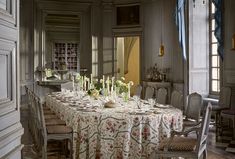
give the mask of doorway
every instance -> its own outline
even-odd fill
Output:
[[[116,61],[114,65],[115,71],[114,70],[116,78],[121,79],[119,78],[124,77],[126,82],[129,81],[133,81],[134,83],[134,85],[131,90],[131,95],[133,95],[135,91],[135,86],[139,84],[140,82],[140,37],[138,36],[127,36],[123,37],[115,37],[115,54],[114,58],[117,59],[114,61]]]

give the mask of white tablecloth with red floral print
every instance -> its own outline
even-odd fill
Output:
[[[149,158],[150,154],[157,149],[160,140],[166,137],[169,137],[172,130],[182,130],[182,112],[178,109],[171,107],[156,107],[149,108],[147,101],[143,101],[141,109],[135,108],[136,102],[132,100],[125,102],[117,102],[116,107],[114,108],[103,108],[104,100],[94,99],[88,96],[76,98],[74,95],[71,96],[60,93],[54,93],[46,97],[46,105],[52,109],[62,120],[66,121],[66,124],[72,127],[74,131],[74,140],[75,158],[79,158],[83,159],[88,158],[97,158],[106,159],[110,158],[119,159],[124,159],[128,158],[132,159],[145,158]]]

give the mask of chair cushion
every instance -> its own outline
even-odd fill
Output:
[[[58,119],[46,119],[45,122],[47,126],[52,125],[65,125],[66,124],[65,121]]]
[[[169,145],[168,151],[195,151],[197,143],[197,139],[193,138],[183,137],[174,137],[172,141]],[[170,138],[166,139],[165,139],[161,142],[160,143],[159,148],[160,150],[164,150],[164,148],[167,144],[170,139]]]
[[[61,125],[57,125],[55,126],[48,126],[46,127],[47,129],[48,134],[64,134],[71,133],[72,132],[72,128],[67,126]]]

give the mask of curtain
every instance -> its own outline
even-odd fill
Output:
[[[222,0],[212,0],[212,4],[213,2],[215,6],[215,29],[214,34],[215,36],[218,41],[218,53],[222,60],[223,60],[224,56],[223,38],[222,37]]]
[[[187,58],[186,51],[186,41],[185,20],[185,0],[177,0],[176,12],[175,17],[176,15],[176,24],[179,36],[179,42],[181,46],[182,50],[182,52],[184,60],[188,59]]]

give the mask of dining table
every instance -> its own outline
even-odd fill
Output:
[[[47,95],[45,99],[46,105],[61,119],[65,121],[67,125],[73,127],[74,139],[73,151],[74,153],[74,158],[86,159],[87,158],[94,158],[106,159],[110,158],[117,159],[132,159],[149,158],[152,153],[157,150],[160,141],[170,136],[172,131],[182,131],[183,115],[182,111],[170,105],[164,105],[156,103],[154,100],[143,100],[136,97],[131,97],[127,100],[125,100],[120,96],[117,95],[113,96],[99,96],[94,97],[89,95],[83,91],[76,91],[72,92],[66,91],[62,92],[54,92]]]

